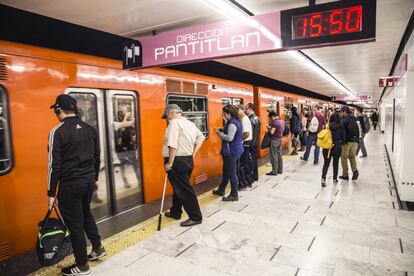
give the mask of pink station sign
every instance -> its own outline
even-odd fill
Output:
[[[142,67],[148,67],[164,65],[184,63],[196,60],[207,60],[222,57],[228,57],[238,55],[244,55],[252,53],[262,53],[281,49],[280,18],[280,11],[247,18],[241,21],[237,20],[230,20],[223,22],[199,26],[191,27],[159,34],[160,35],[143,37],[131,47],[126,47],[124,50],[132,63],[137,62],[140,56],[142,56]],[[125,65],[129,65],[127,60]]]
[[[228,57],[314,47],[367,42],[375,40],[376,15],[376,0],[350,0],[346,1],[339,1],[287,10],[272,12],[265,14],[198,26],[190,27],[167,32],[152,36],[141,37],[136,40],[125,42],[123,50],[123,69],[132,69],[165,66]]]

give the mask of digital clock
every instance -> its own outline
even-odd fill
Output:
[[[331,45],[375,40],[376,6],[376,0],[344,0],[340,1],[288,10],[281,11],[281,26],[283,46],[286,48],[303,48],[303,46],[320,46],[324,44]]]
[[[346,33],[359,32],[362,30],[362,6],[356,6],[346,9],[340,9],[329,11],[297,16],[292,16],[292,39],[302,39],[312,37],[316,37],[340,34]]]

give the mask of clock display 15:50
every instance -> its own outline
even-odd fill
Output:
[[[293,17],[292,26],[292,39],[298,39],[319,37],[346,33],[359,32],[362,28],[362,6],[356,6],[345,9],[341,9],[318,13],[296,16]]]

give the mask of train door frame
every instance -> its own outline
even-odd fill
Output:
[[[9,154],[8,159],[0,160],[0,162],[5,162],[9,161],[10,163],[7,168],[1,171],[0,172],[0,176],[6,175],[12,171],[14,166],[14,159],[13,142],[11,121],[11,116],[9,100],[7,89],[1,85],[0,86],[0,97],[6,103],[2,105],[2,113],[5,114],[5,125],[7,126],[2,128],[5,129],[5,133],[4,138],[5,140],[4,145],[6,149],[6,151]]]
[[[104,215],[97,217],[97,221],[103,221],[109,217],[114,216],[137,207],[144,203],[144,187],[142,173],[142,155],[141,146],[139,142],[141,139],[140,134],[141,136],[138,117],[139,119],[139,94],[134,91],[126,90],[115,90],[95,88],[69,87],[63,92],[69,95],[74,93],[79,94],[93,94],[96,98],[96,110],[97,130],[100,138],[101,156],[105,171],[105,187],[107,195],[106,209],[107,210]],[[113,135],[110,121],[109,120],[109,111],[112,111],[111,94],[131,95],[134,99],[135,109],[135,125],[137,133],[137,145],[139,152],[139,158],[138,167],[140,171],[140,179],[138,179],[139,183],[141,186],[140,197],[135,204],[130,205],[122,209],[118,208],[118,204],[116,194],[112,150],[113,146],[111,146],[110,140]]]

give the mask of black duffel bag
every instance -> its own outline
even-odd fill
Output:
[[[69,231],[64,222],[55,204],[46,214],[45,218],[40,222],[38,224],[38,235],[36,247],[36,251],[39,261],[42,266],[50,266],[56,264],[72,252],[72,248],[70,239],[69,235]],[[57,213],[57,218],[51,218],[50,216],[53,210]]]
[[[261,145],[261,149],[265,149],[270,147],[271,141],[271,136],[269,132],[266,132],[266,133],[262,140]]]

